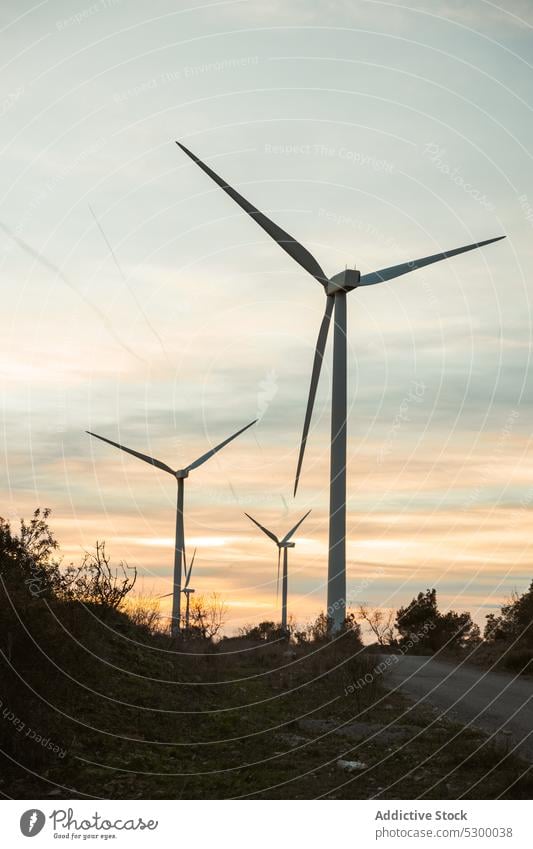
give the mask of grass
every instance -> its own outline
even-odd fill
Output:
[[[531,798],[533,779],[526,765],[478,732],[440,719],[430,707],[414,706],[403,695],[387,693],[378,677],[362,688],[349,687],[373,668],[376,660],[350,643],[307,647],[288,652],[285,644],[255,644],[233,641],[216,649],[193,643],[177,654],[168,638],[142,630],[122,614],[112,613],[103,618],[100,610],[78,604],[52,605],[37,601],[32,608],[0,615],[3,659],[0,730],[3,752],[0,791],[12,798],[292,798],[497,798]],[[403,730],[402,741],[391,740],[386,731],[356,740],[346,727],[356,722]],[[67,752],[63,758],[25,734],[28,728]],[[351,774],[338,767],[338,759],[360,761],[366,766]],[[25,726],[17,731],[11,713]]]

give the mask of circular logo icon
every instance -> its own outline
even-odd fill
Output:
[[[23,835],[27,837],[32,837],[36,835],[41,831],[45,824],[46,818],[44,813],[37,809],[30,809],[23,813],[20,819],[20,829]]]

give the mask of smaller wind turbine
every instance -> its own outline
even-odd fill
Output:
[[[287,607],[288,585],[288,548],[295,548],[295,543],[290,541],[292,536],[307,517],[311,511],[310,509],[287,534],[281,540],[272,532],[258,522],[251,516],[247,513],[244,514],[272,540],[274,541],[278,548],[278,588],[279,586],[280,565],[281,551],[283,550],[282,600],[282,617],[281,626],[283,631],[287,633]]]
[[[88,434],[152,465],[174,477],[177,482],[176,532],[174,554],[174,581],[171,631],[173,636],[179,634],[181,621],[181,585],[182,571],[186,572],[186,565],[184,559],[185,544],[184,523],[184,482],[191,471],[199,467],[242,433],[255,424],[257,420],[254,420],[202,455],[184,468],[176,470],[159,460],[124,446],[107,438],[92,432],[87,431]]]
[[[194,551],[188,571],[186,571],[186,579],[184,587],[182,591],[186,597],[186,605],[185,624],[186,632],[190,631],[189,630],[190,616],[190,595],[195,592],[195,589],[189,587],[190,580],[195,557],[196,555],[196,548]],[[186,564],[184,569],[187,569]]]
[[[189,567],[187,569],[185,550],[185,548],[183,554],[185,578],[185,583],[181,591],[186,597],[185,628],[186,632],[189,633],[190,617],[190,595],[195,592],[195,589],[189,587],[190,580],[197,549],[195,547]],[[159,596],[160,599],[169,597],[173,595],[173,592]]]

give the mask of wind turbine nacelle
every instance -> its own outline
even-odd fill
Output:
[[[284,548],[294,548],[296,543],[294,542],[287,542],[285,543],[284,543],[279,547]]]
[[[189,473],[188,471],[184,470],[176,470],[174,474],[177,479],[184,479],[188,477]]]
[[[328,282],[326,289],[327,294],[329,295],[339,291],[349,292],[358,287],[360,281],[361,275],[360,271],[353,269],[345,269],[344,271],[332,277]]]

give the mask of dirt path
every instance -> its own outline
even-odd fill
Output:
[[[456,666],[451,663],[426,657],[396,656],[386,674],[386,685],[391,688],[398,687],[414,699],[432,704],[450,717],[465,724],[470,724],[491,733],[496,732],[507,735],[512,746],[517,745],[516,753],[533,762],[533,680],[498,672],[490,672],[465,664]]]

